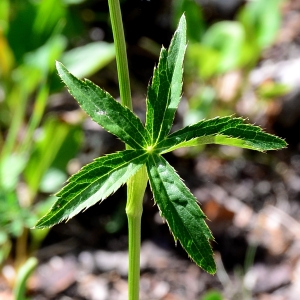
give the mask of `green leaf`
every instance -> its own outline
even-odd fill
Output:
[[[32,153],[27,162],[23,175],[32,195],[36,194],[40,186],[42,178],[50,167],[56,167],[63,171],[65,171],[68,161],[75,156],[80,146],[81,140],[81,129],[71,126],[65,122],[62,122],[52,117],[48,117],[45,121],[42,128],[40,130],[41,136],[37,142],[32,146]]]
[[[180,100],[182,87],[183,62],[186,45],[186,24],[185,17],[182,16],[179,23],[178,28],[174,35],[170,45],[169,50],[162,48],[157,68],[154,71],[153,79],[151,84],[148,88],[147,99],[147,105],[146,128],[150,134],[152,146],[165,137],[169,132],[173,122],[174,116]]]
[[[222,300],[225,298],[223,298],[221,293],[219,291],[215,290],[211,290],[206,293],[205,294],[201,300]]]
[[[154,154],[149,157],[147,164],[147,170],[151,188],[156,202],[161,212],[161,214],[166,220],[174,236],[175,240],[179,240],[183,247],[194,261],[198,265],[211,274],[215,273],[216,268],[212,252],[209,241],[213,239],[212,235],[205,222],[206,217],[198,205],[195,198],[184,184],[173,168],[167,162],[163,157]]]
[[[10,191],[15,191],[19,180],[19,177],[22,172],[26,166],[27,160],[25,155],[17,154],[12,154],[8,156],[0,159],[0,190],[7,192]]]
[[[243,118],[219,117],[208,120],[203,120],[193,125],[188,126],[167,136],[171,128],[180,99],[182,86],[182,69],[184,54],[186,46],[186,23],[184,15],[180,21],[170,45],[169,50],[162,48],[158,65],[155,70],[152,82],[148,89],[146,123],[145,127],[137,117],[128,109],[124,107],[111,96],[88,80],[82,81],[70,74],[61,63],[57,63],[57,69],[60,76],[82,108],[90,115],[92,119],[108,131],[117,136],[133,149],[112,154],[96,159],[70,178],[68,183],[57,195],[58,199],[47,214],[36,223],[36,228],[42,228],[49,227],[62,221],[71,218],[83,210],[106,198],[130,179],[129,198],[137,194],[140,187],[130,183],[140,177],[140,172],[144,173],[146,165],[151,188],[156,202],[162,215],[166,220],[175,239],[179,241],[192,259],[207,272],[212,274],[216,272],[216,268],[210,243],[213,237],[205,221],[206,217],[200,208],[195,197],[191,193],[174,170],[160,154],[179,148],[211,143],[235,146],[261,151],[283,148],[287,145],[281,138],[265,133],[260,127],[245,124]],[[231,65],[235,58],[231,52],[239,47],[239,42],[225,49],[227,56],[226,66]],[[218,40],[212,40],[216,45],[220,45]],[[144,174],[144,183],[148,179]],[[233,34],[240,34],[238,30]]]
[[[66,219],[70,219],[84,209],[86,209],[93,205],[99,201],[103,200],[113,193],[127,181],[130,177],[136,173],[145,162],[147,158],[147,153],[142,150],[124,150],[124,151],[104,156],[96,159],[91,163],[87,165],[69,179],[68,183],[61,191],[57,193],[58,199],[48,213],[48,214],[38,221],[35,228],[43,228],[52,226]]]
[[[133,148],[140,149],[146,147],[149,141],[149,134],[142,124],[139,118],[131,112],[128,108],[124,107],[109,94],[88,80],[81,81],[70,73],[68,71],[61,63],[57,62],[57,69],[61,78],[67,86],[71,95],[76,99],[84,111],[97,123],[111,133],[115,135],[127,144]]]
[[[283,148],[287,146],[286,142],[282,139],[273,135],[264,132],[260,127],[248,124],[245,124],[243,118],[233,118],[229,116],[224,117],[218,117],[207,120],[203,120],[195,124],[186,127],[171,134],[163,141],[157,145],[156,149],[161,153],[169,152],[181,147],[187,147],[205,144],[217,144],[240,147],[260,151],[274,150]]]
[[[221,21],[223,22],[218,22],[213,25],[208,29],[203,37],[201,44],[202,47],[209,49],[218,53],[218,60],[215,65],[211,65],[212,69],[216,68],[215,74],[223,73],[238,67],[240,62],[242,49],[245,39],[245,32],[243,27],[240,23],[232,21]],[[200,57],[200,68],[206,65],[208,57]]]
[[[247,4],[243,8],[238,14],[237,18],[240,23],[244,26],[247,32],[248,37],[251,41],[251,45],[256,44],[262,49],[270,45],[274,40],[278,32],[280,26],[281,20],[281,12],[280,8],[283,1],[281,0],[272,0],[268,1],[260,0],[258,1],[252,1]]]
[[[115,53],[114,44],[100,41],[87,44],[83,46],[72,49],[64,53],[61,58],[62,63],[65,65],[69,72],[79,78],[87,77],[93,74],[105,66],[112,61],[115,57]]]
[[[210,47],[208,47],[199,43],[193,43],[195,44],[190,44],[187,50],[187,57],[186,64],[189,69],[194,70],[199,74],[198,76],[206,81],[210,76],[211,77],[218,73],[219,63],[220,63],[221,55],[219,51]]]

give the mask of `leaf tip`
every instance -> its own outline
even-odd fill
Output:
[[[41,219],[37,221],[37,223],[30,229],[43,229],[50,228],[50,226],[43,225],[44,222],[42,222],[43,218],[41,218]]]
[[[180,18],[179,23],[179,27],[180,25],[186,27],[186,19],[185,14],[184,12]]]
[[[208,267],[210,268],[205,269],[205,271],[209,273],[211,275],[215,275],[216,271],[216,266],[215,265],[213,266]]]
[[[183,39],[185,42],[186,45],[186,33],[187,27],[185,14],[183,13],[179,21],[178,26],[176,32],[182,35]]]
[[[64,81],[63,78],[64,75],[69,74],[70,74],[68,70],[66,68],[61,62],[57,61],[56,62],[56,68],[59,75],[62,80]]]
[[[56,68],[58,71],[59,71],[63,65],[62,64],[61,62],[57,61],[55,62]]]

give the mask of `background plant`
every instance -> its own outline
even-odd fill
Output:
[[[71,158],[75,156],[82,142],[81,119],[75,125],[61,120],[59,116],[46,112],[49,96],[61,90],[62,86],[54,74],[55,59],[61,59],[78,76],[89,76],[113,60],[115,56],[113,45],[105,42],[94,42],[76,48],[68,42],[66,35],[70,38],[81,32],[83,26],[77,14],[70,14],[71,4],[79,1],[62,1],[56,0],[34,1],[27,0],[17,1],[2,0],[0,4],[0,145],[0,265],[3,265],[10,255],[14,260],[17,270],[39,246],[48,231],[28,231],[34,224],[39,217],[47,211],[56,197],[48,196],[62,186],[67,177],[66,167]],[[93,57],[92,64],[86,58],[83,66],[82,57]],[[37,203],[37,198],[43,200]]]
[[[237,11],[234,20],[218,21],[208,25],[203,14],[201,5],[193,0],[173,1],[173,11],[174,19],[177,20],[182,13],[186,12],[187,17],[189,46],[185,63],[188,71],[185,76],[185,82],[189,108],[184,116],[184,121],[186,125],[194,122],[200,118],[213,116],[217,114],[222,116],[236,112],[236,105],[239,99],[249,88],[249,73],[254,69],[264,52],[275,40],[281,21],[280,9],[283,1],[279,0],[265,1],[251,1],[244,5]],[[258,100],[253,111],[247,111],[247,116],[253,118],[258,111],[265,110],[270,101],[285,94],[290,90],[287,86],[273,81],[269,81],[256,87],[253,91]],[[230,83],[230,89],[225,89]],[[196,31],[192,28],[200,28]]]

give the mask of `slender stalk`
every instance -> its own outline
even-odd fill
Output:
[[[17,300],[24,300],[25,296],[26,284],[29,277],[36,267],[38,263],[38,260],[34,257],[30,257],[19,270],[17,276],[15,285],[14,290],[14,299]]]
[[[128,250],[129,255],[128,284],[128,299],[133,300],[139,300],[139,292],[140,270],[140,246],[141,226],[139,225],[141,222],[141,216],[139,217],[128,217],[128,239],[129,245]]]
[[[15,263],[17,270],[26,260],[28,252],[27,254],[27,251],[28,233],[28,228],[26,228],[24,226],[22,234],[17,238],[16,243],[16,256]]]
[[[127,58],[126,47],[123,25],[120,6],[119,0],[108,0],[110,15],[114,41],[115,46],[117,67],[118,74],[121,103],[125,106],[132,110],[132,103],[131,96],[129,75]]]
[[[25,136],[22,142],[22,143],[17,150],[21,153],[23,153],[29,150],[31,146],[34,132],[38,126],[43,116],[46,106],[47,101],[49,94],[49,86],[43,81],[40,86],[37,95],[36,100],[34,104],[34,109],[31,117],[29,123],[28,127],[25,133]]]
[[[127,198],[126,211],[128,222],[129,263],[128,278],[128,300],[139,300],[140,264],[141,227],[142,205],[143,197],[148,180],[145,165],[127,182]],[[126,48],[121,12],[119,0],[108,0],[111,21],[115,46],[117,67],[118,74],[121,103],[132,111],[132,105],[130,85]],[[130,149],[130,148],[127,144],[125,148]]]
[[[28,99],[28,95],[26,91],[27,90],[22,87],[20,88],[15,88],[12,92],[9,97],[10,97],[9,101],[13,101],[18,100],[18,104],[13,112],[12,122],[7,135],[6,140],[1,151],[1,158],[4,158],[14,152],[14,148],[16,144],[18,137],[19,131],[22,126],[22,122],[24,121],[24,117],[26,110],[26,106],[27,102],[26,99]]]
[[[143,208],[143,198],[148,179],[145,166],[144,166],[128,181],[127,196],[127,200],[126,211],[128,222],[129,258],[128,281],[128,300],[138,300],[139,298],[140,265],[140,256],[141,234],[141,219]]]

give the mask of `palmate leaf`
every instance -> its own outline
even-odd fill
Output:
[[[210,243],[213,238],[205,222],[206,217],[198,205],[196,199],[191,193],[174,170],[161,155],[181,147],[186,147],[212,143],[241,147],[261,151],[280,149],[286,146],[286,142],[275,136],[263,132],[261,128],[244,123],[243,118],[219,117],[208,120],[204,120],[168,135],[180,100],[182,85],[182,69],[184,54],[186,46],[186,23],[183,15],[168,50],[162,49],[158,65],[154,72],[152,83],[148,88],[146,122],[145,128],[139,119],[129,110],[116,101],[106,92],[87,80],[81,81],[68,72],[62,64],[57,63],[57,69],[61,78],[68,87],[70,92],[86,112],[94,121],[129,145],[132,149],[108,155],[97,159],[83,168],[69,179],[68,184],[57,194],[58,199],[47,215],[36,223],[36,228],[49,227],[62,221],[71,218],[81,211],[106,198],[124,184],[146,164],[148,177],[153,194],[162,216],[166,219],[175,239],[179,241],[192,259],[201,267],[211,274],[215,273],[216,268]]]
[[[179,240],[183,247],[194,261],[198,265],[211,274],[215,273],[216,268],[212,252],[209,241],[213,239],[212,235],[205,222],[206,217],[198,205],[195,198],[188,189],[174,170],[163,157],[154,154],[149,157],[147,164],[147,169],[150,185],[156,202],[161,212],[161,214],[166,220],[170,229],[174,236],[175,240]]]
[[[169,132],[173,122],[174,116],[180,100],[182,87],[183,62],[186,46],[186,21],[184,16],[182,16],[177,29],[170,44],[169,50],[162,48],[160,55],[158,66],[154,71],[152,82],[148,89],[146,104],[147,104],[146,127],[151,137],[151,144],[154,145],[165,137]]]
[[[134,148],[139,149],[143,148],[149,144],[150,138],[148,133],[141,122],[139,118],[128,109],[115,100],[112,96],[88,80],[81,81],[70,73],[68,71],[61,63],[57,62],[56,67],[61,78],[68,88],[70,93],[77,101],[85,112],[97,123],[111,133],[115,135],[124,142]]]
[[[96,159],[91,163],[82,168],[78,173],[69,178],[68,183],[61,191],[57,193],[58,199],[48,213],[48,214],[38,221],[35,228],[43,228],[52,226],[66,219],[70,219],[81,211],[88,208],[98,202],[106,198],[127,182],[129,178],[137,172],[142,166],[147,158],[147,153],[142,150],[126,150],[108,155]]]
[[[160,153],[164,153],[172,151],[178,148],[194,146],[202,144],[218,144],[250,149],[260,151],[274,150],[286,147],[286,142],[282,139],[276,136],[264,132],[260,127],[249,124],[245,124],[243,118],[233,118],[228,116],[226,117],[218,117],[207,120],[203,120],[195,124],[186,127],[173,133],[157,145],[157,148]]]

